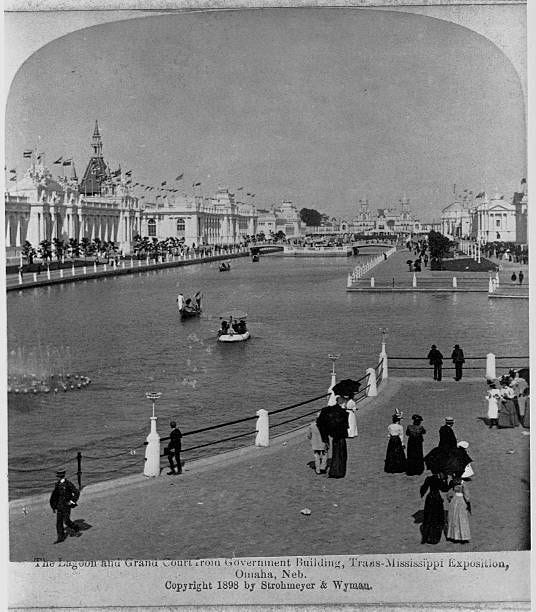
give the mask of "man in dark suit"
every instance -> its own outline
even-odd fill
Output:
[[[170,468],[169,475],[182,473],[180,454],[181,450],[181,442],[182,434],[178,428],[175,421],[171,421],[169,426],[173,429],[170,434],[170,440],[167,449]],[[174,459],[176,463],[175,467]]]
[[[59,470],[55,473],[58,479],[50,498],[50,505],[57,518],[56,522],[57,536],[56,544],[66,540],[66,535],[64,525],[76,532],[79,532],[79,527],[71,521],[70,517],[71,509],[77,506],[77,502],[80,494],[75,485],[65,478],[66,473],[65,470]]]
[[[432,343],[431,349],[429,352],[427,357],[431,366],[432,364],[434,368],[434,380],[441,381],[442,379],[442,369],[443,357],[442,353],[438,350],[436,345]]]
[[[462,379],[463,364],[465,360],[463,351],[458,344],[456,344],[452,353],[451,357],[455,367],[455,380],[458,381]]]

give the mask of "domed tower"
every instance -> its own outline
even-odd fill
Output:
[[[102,190],[102,185],[110,179],[110,172],[103,158],[102,148],[103,149],[102,141],[97,120],[96,119],[91,144],[93,149],[93,153],[80,184],[79,193],[86,195],[100,195]]]

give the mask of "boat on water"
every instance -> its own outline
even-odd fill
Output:
[[[220,342],[239,342],[249,340],[250,336],[249,330],[244,333],[235,333],[235,332],[227,334],[223,334],[219,335],[217,340]]]
[[[220,272],[229,271],[230,271],[231,267],[230,261],[228,262],[224,262],[220,264],[219,269]]]
[[[182,321],[192,318],[200,316],[202,311],[201,302],[202,304],[202,294],[198,291],[193,298],[187,298],[186,301],[181,293],[177,296],[177,303],[180,316]]]
[[[242,311],[234,310],[229,312],[225,313],[220,316],[221,326],[218,332],[218,336],[217,340],[220,342],[240,342],[248,340],[250,337],[250,333],[246,325],[247,313]]]
[[[260,258],[258,254],[256,254],[252,256],[252,262],[259,262]]]

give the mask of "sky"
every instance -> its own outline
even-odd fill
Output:
[[[509,61],[491,42],[469,30],[437,19],[386,11],[339,9],[264,9],[163,15],[124,20],[79,30],[46,44],[23,64],[11,85],[6,108],[6,165],[22,174],[26,166],[21,151],[37,145],[49,165],[59,156],[73,157],[80,176],[91,154],[90,140],[96,118],[99,122],[106,159],[113,168],[133,169],[133,181],[151,185],[174,184],[175,176],[185,174],[177,186],[188,194],[196,181],[207,196],[220,186],[256,193],[255,204],[262,209],[289,199],[299,208],[314,208],[331,216],[353,217],[360,198],[368,198],[371,209],[395,206],[402,195],[409,197],[414,213],[425,221],[439,218],[441,209],[453,201],[453,190],[498,191],[509,198],[526,174],[526,145],[523,98],[519,78]]]

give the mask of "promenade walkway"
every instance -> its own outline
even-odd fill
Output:
[[[67,267],[62,270],[56,269],[47,274],[46,269],[39,274],[31,272],[25,272],[21,281],[18,273],[12,273],[6,274],[6,290],[10,291],[62,283],[74,282],[106,277],[133,274],[180,266],[229,260],[240,257],[245,257],[251,255],[248,246],[230,253],[223,253],[216,255],[210,255],[193,254],[189,256],[173,256],[165,262],[156,262],[152,260],[140,259],[127,259],[120,261],[118,265],[100,263],[97,267],[91,261],[85,266]]]
[[[349,440],[348,476],[339,480],[316,475],[309,465],[313,456],[304,430],[274,440],[269,448],[253,448],[216,457],[209,461],[187,464],[182,476],[167,476],[163,460],[163,477],[147,480],[142,475],[85,488],[72,518],[84,528],[80,535],[55,546],[55,520],[46,495],[10,503],[11,561],[30,561],[37,557],[53,560],[191,558],[317,554],[440,552],[519,550],[529,548],[529,432],[520,428],[489,431],[482,419],[486,409],[484,378],[436,382],[429,378],[414,379],[389,378],[380,388],[380,394],[358,405],[359,437]],[[442,541],[437,546],[420,544],[419,524],[424,503],[418,492],[426,474],[411,477],[384,473],[383,464],[387,442],[387,428],[395,407],[403,410],[407,426],[414,411],[424,416],[425,452],[438,443],[438,430],[447,414],[454,417],[457,440],[469,440],[475,475],[469,486],[472,498],[471,543],[464,545]],[[303,508],[311,509],[309,517],[300,513]]]
[[[414,273],[410,271],[407,261],[415,259],[415,255],[407,249],[402,248],[354,281],[347,291],[352,292],[471,292],[489,293],[489,273],[485,271],[432,271],[427,267],[423,267],[421,272],[415,272],[416,286],[413,286]],[[505,262],[494,259],[492,263],[503,266],[499,273],[500,287],[490,296],[495,298],[506,297],[517,297],[528,298],[529,291],[527,266]],[[511,276],[514,271],[518,274],[519,270],[523,270],[524,278],[524,284],[520,285],[511,281]],[[374,277],[374,287],[371,286],[371,277]]]

